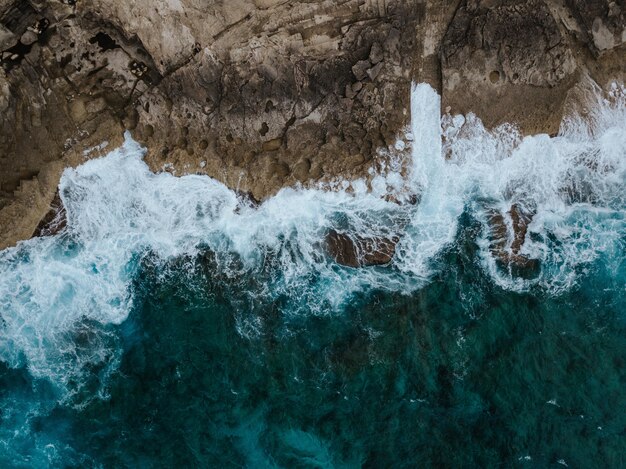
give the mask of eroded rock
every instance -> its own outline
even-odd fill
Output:
[[[566,0],[582,27],[586,41],[590,50],[598,55],[620,46],[626,42],[626,12],[623,1],[603,0]]]
[[[326,235],[326,248],[329,255],[339,264],[350,267],[361,267],[383,265],[388,264],[393,258],[399,238],[396,236],[389,238],[362,237],[358,235],[349,235],[332,230]]]
[[[101,0],[49,2],[0,0],[0,111],[0,192],[6,209],[32,185],[22,182],[34,179],[49,163],[79,164],[66,155],[74,150],[81,152],[96,134],[112,142],[121,128],[130,128],[149,150],[146,161],[155,172],[167,164],[179,174],[196,170],[251,192],[261,200],[289,184],[324,179],[363,177],[381,148],[391,148],[409,120],[410,81],[428,81],[441,91],[443,103],[455,112],[475,111],[489,127],[506,120],[519,123],[525,133],[557,131],[563,98],[582,70],[601,81],[624,74],[622,3],[605,1],[479,0],[446,2],[395,0],[372,2],[359,0],[283,2],[272,0],[198,3],[194,0],[171,2]],[[581,48],[590,48],[596,55],[581,52]]]
[[[528,227],[534,217],[534,212],[525,208],[521,204],[514,203],[506,214],[494,209],[489,210],[488,221],[490,233],[490,250],[501,266],[510,270],[516,276],[526,277],[535,275],[540,266],[540,261],[519,253],[526,239]]]

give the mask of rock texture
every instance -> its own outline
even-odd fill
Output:
[[[332,230],[326,235],[326,249],[329,255],[339,264],[350,267],[359,267],[374,266],[388,264],[393,258],[399,238],[398,237],[384,238],[363,237],[356,235],[350,235]]]
[[[125,128],[148,147],[147,161],[154,171],[167,170],[179,174],[195,172],[206,173],[261,200],[286,185],[366,174],[408,123],[410,80],[427,81],[441,91],[444,109],[454,112],[475,111],[490,127],[505,121],[518,122],[524,132],[555,132],[569,88],[586,72],[602,84],[624,76],[624,2],[564,0],[231,0],[227,2],[215,0],[0,0],[0,249],[30,236],[41,218],[48,212],[62,168],[101,154],[103,140],[117,145]]]
[[[612,25],[613,37],[624,36],[623,6],[601,1],[593,2],[571,0],[567,5],[558,1],[528,0],[467,0],[460,4],[441,44],[442,89],[444,106],[449,106],[453,112],[476,112],[490,127],[507,121],[516,123],[527,133],[547,132],[555,133],[558,129],[567,92],[579,80],[582,73],[589,73],[603,85],[608,79],[624,79],[624,57],[623,40],[607,41],[604,49],[598,48],[585,23],[597,21]],[[617,56],[621,70],[606,71],[614,66]],[[620,11],[621,20],[614,20],[616,9]],[[605,50],[616,55],[601,55]]]
[[[513,204],[509,211],[505,213],[493,208],[489,210],[490,214],[488,220],[490,236],[490,250],[500,266],[511,271],[515,276],[530,277],[537,274],[540,267],[539,260],[528,257],[520,252],[525,242],[529,224],[531,223],[535,213],[519,204]]]

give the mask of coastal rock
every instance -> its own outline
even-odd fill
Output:
[[[350,267],[361,267],[383,265],[388,264],[393,258],[399,238],[395,236],[390,238],[363,237],[356,235],[352,236],[332,230],[326,235],[326,246],[328,254],[339,264]]]
[[[365,177],[381,151],[393,146],[408,122],[410,82],[428,82],[441,92],[443,105],[453,112],[475,112],[489,127],[505,121],[517,122],[524,132],[556,132],[566,94],[583,71],[600,83],[624,77],[623,10],[618,2],[483,0],[440,2],[417,0],[286,2],[270,0],[221,2],[96,0],[88,2],[55,2],[0,0],[0,198],[5,210],[18,199],[16,193],[37,187],[28,183],[55,161],[69,166],[84,161],[70,157],[102,142],[120,140],[120,129],[129,129],[149,149],[145,159],[154,172],[167,165],[181,175],[195,170],[251,192],[260,201],[288,185],[326,179]],[[8,235],[12,223],[2,223],[0,237],[10,245],[23,235]],[[42,192],[52,199],[57,180]]]
[[[576,62],[568,43],[546,3],[542,0],[492,1],[483,0],[463,2],[457,11],[441,44],[443,105],[451,107],[453,112],[474,112],[482,118],[489,127],[507,121],[516,122],[526,132],[557,131],[561,116],[560,109],[577,70]]]
[[[59,191],[57,190],[51,203],[49,211],[46,214],[41,220],[33,233],[33,237],[54,236],[63,230],[67,224],[67,220],[66,211],[61,199]]]
[[[585,41],[589,48],[594,54],[599,55],[618,47],[626,42],[626,11],[624,7],[624,3],[620,1],[604,0],[567,0],[567,3],[573,12],[578,21],[582,26]]]
[[[489,210],[488,223],[490,234],[490,250],[500,265],[505,268],[510,270],[513,275],[523,277],[529,277],[535,274],[540,266],[540,261],[519,253],[527,237],[528,226],[534,217],[534,212],[523,207],[515,202],[506,214],[494,209]]]

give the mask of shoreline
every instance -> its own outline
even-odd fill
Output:
[[[520,128],[523,135],[556,134],[572,89],[588,76],[604,88],[611,80],[625,81],[626,66],[623,13],[595,1],[584,5],[537,0],[514,6],[498,2],[488,8],[480,4],[421,2],[417,5],[401,0],[386,0],[383,6],[349,0],[343,3],[296,4],[262,0],[186,14],[184,0],[179,11],[163,5],[154,10],[140,0],[135,9],[116,1],[50,3],[26,2],[21,10],[14,1],[0,1],[0,49],[4,50],[0,80],[0,249],[29,237],[51,202],[63,167],[74,167],[86,160],[81,153],[106,142],[114,149],[127,129],[149,150],[145,160],[153,171],[172,169],[179,175],[200,172],[262,200],[283,187],[334,180],[350,180],[366,175],[382,151],[392,147],[409,122],[409,91],[411,82],[428,82],[442,97],[442,114],[475,113],[489,129],[509,121]],[[602,35],[596,34],[592,24],[601,24]],[[106,154],[95,149],[88,157]]]

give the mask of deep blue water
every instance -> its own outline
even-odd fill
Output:
[[[27,458],[16,464],[16,454],[32,454],[35,466],[44,464],[33,442],[54,444],[48,451],[53,466],[158,467],[558,467],[561,460],[571,467],[624,467],[626,461],[626,319],[624,291],[625,269],[606,273],[601,263],[587,267],[580,284],[566,294],[554,296],[539,290],[521,294],[508,292],[493,284],[477,263],[473,234],[478,228],[467,221],[456,245],[441,254],[442,271],[426,286],[410,296],[376,291],[355,295],[345,308],[323,315],[288,315],[289,299],[281,297],[240,310],[250,282],[245,278],[219,278],[209,255],[165,265],[152,263],[149,255],[142,261],[132,285],[137,299],[128,319],[118,326],[105,327],[113,347],[121,349],[120,369],[109,379],[107,398],[90,400],[101,370],[89,370],[91,382],[75,400],[88,402],[77,408],[54,404],[55,392],[22,369],[0,368],[3,440],[24,416],[10,417],[16,401],[36,401],[47,410],[31,416],[21,439],[12,438],[12,444],[24,443],[0,461],[4,467],[31,465]],[[263,318],[262,333],[246,339],[237,332],[237,316],[247,313]],[[86,347],[95,337],[83,337]]]

